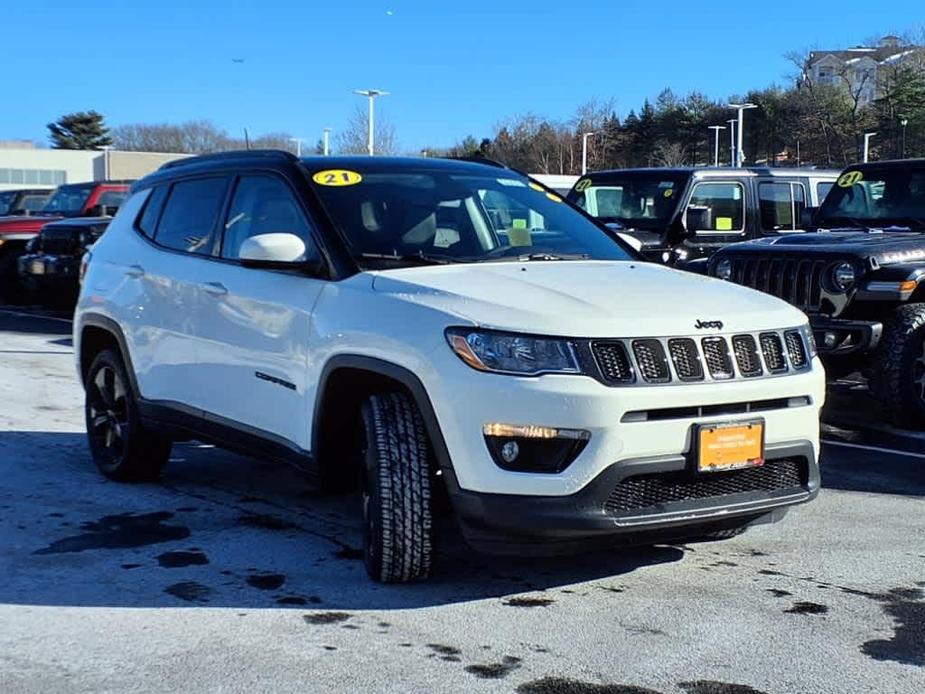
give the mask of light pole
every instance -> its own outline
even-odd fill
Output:
[[[329,155],[329,137],[331,130],[330,126],[323,129],[323,153],[324,157]]]
[[[905,160],[906,154],[906,127],[908,123],[908,119],[903,118],[899,121],[902,127],[901,150],[901,158]]]
[[[374,89],[367,89],[365,90],[354,90],[354,93],[368,98],[368,130],[367,149],[370,156],[374,156],[374,99],[379,96],[389,95],[386,91]]]
[[[796,141],[796,160],[797,168],[800,168],[801,164],[800,147],[800,141],[798,138]]]
[[[737,123],[738,127],[735,166],[741,167],[744,160],[743,139],[744,111],[753,108],[757,108],[756,104],[746,102],[742,104],[728,104],[729,107],[737,110]]]
[[[869,143],[871,138],[877,134],[876,132],[870,132],[864,134],[863,157],[863,163],[867,163],[869,159]]]
[[[714,166],[719,166],[719,139],[720,131],[725,129],[725,126],[713,125],[715,126],[709,126],[709,129],[714,131]]]
[[[735,136],[737,119],[733,118],[726,121],[729,126],[730,132],[730,166],[735,168],[736,162],[736,153],[735,155],[736,140]]]
[[[302,150],[302,138],[296,138],[292,137],[294,138],[289,138],[289,140],[296,143],[296,156],[301,158]]]
[[[587,148],[588,138],[596,134],[593,132],[587,132],[583,133],[582,140],[582,164],[581,171],[582,175],[586,174],[587,170]]]

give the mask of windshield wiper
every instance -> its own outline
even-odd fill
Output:
[[[898,227],[909,228],[910,230],[915,227],[921,228],[925,228],[925,219],[914,217],[889,217],[884,219],[881,225],[883,228]]]
[[[851,227],[865,228],[873,226],[871,223],[872,220],[861,220],[856,218],[844,216],[835,216],[824,219],[820,219],[817,223],[817,226],[824,228],[844,228],[840,225],[845,223]]]
[[[581,254],[561,254],[542,252],[537,252],[518,256],[517,260],[522,262],[531,261],[551,261],[580,260],[587,259],[591,256],[587,253]]]
[[[442,265],[460,262],[460,260],[450,256],[426,254],[422,252],[411,254],[392,254],[370,253],[364,252],[355,254],[355,258],[366,260],[386,260],[396,262],[404,262],[415,263],[423,265]]]

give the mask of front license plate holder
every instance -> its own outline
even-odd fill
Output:
[[[764,464],[764,437],[765,423],[762,418],[749,420],[695,425],[693,447],[696,470],[702,473],[714,473],[758,466]]]

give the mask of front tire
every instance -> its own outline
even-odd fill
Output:
[[[125,482],[152,481],[159,476],[169,457],[172,443],[169,438],[145,428],[142,424],[121,356],[116,351],[104,350],[94,358],[85,380],[85,415],[89,447],[93,458],[100,472],[111,479]]]
[[[925,428],[925,304],[909,304],[895,309],[878,346],[870,379],[871,391],[883,405],[890,422],[897,426]]]
[[[361,412],[364,431],[363,469],[361,473],[364,532],[364,559],[367,571],[372,579],[385,583],[402,583],[429,578],[433,554],[433,529],[428,439],[422,418],[414,401],[404,392],[371,395],[364,404]]]

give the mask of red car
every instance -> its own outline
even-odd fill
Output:
[[[0,217],[0,298],[12,298],[18,288],[17,273],[17,259],[24,252],[26,242],[37,234],[47,222],[69,217],[102,216],[114,213],[128,194],[129,182],[103,181],[63,185],[58,188],[40,211],[28,216],[12,216]]]

